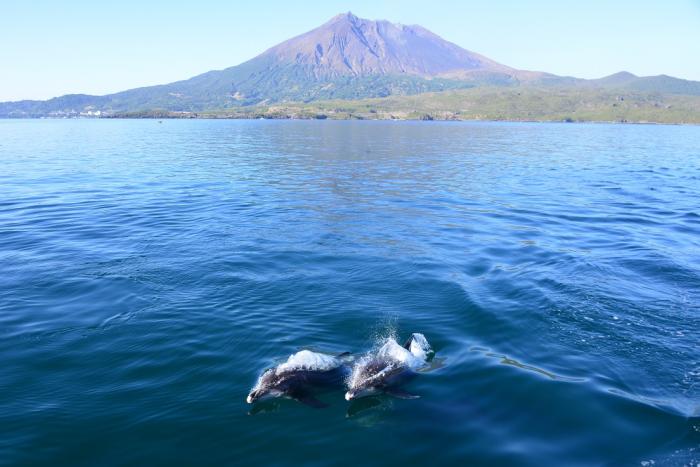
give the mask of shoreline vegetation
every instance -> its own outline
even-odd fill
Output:
[[[345,120],[415,120],[470,121],[559,122],[587,122],[673,124],[700,124],[700,96],[606,90],[535,89],[522,87],[513,89],[493,88],[477,88],[412,95],[352,100],[336,100],[280,103],[204,111],[145,110],[125,112],[105,113],[99,118],[140,118],[169,119],[186,118],[213,119],[322,119]]]

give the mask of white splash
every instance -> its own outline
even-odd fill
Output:
[[[407,349],[397,343],[394,338],[387,338],[385,342],[377,353],[377,357],[395,361],[399,363],[407,366],[413,369],[417,368],[425,364],[428,358],[428,354],[432,351],[424,335],[419,333],[413,333],[409,348]]]
[[[341,363],[338,358],[325,354],[314,352],[307,350],[303,350],[290,356],[287,361],[279,365],[275,370],[277,374],[280,374],[288,371],[297,370],[308,370],[325,371],[333,369],[339,366]]]
[[[382,359],[395,362],[413,368],[421,365],[425,362],[411,352],[397,343],[393,338],[389,338],[385,342],[379,349],[377,352],[376,357]]]

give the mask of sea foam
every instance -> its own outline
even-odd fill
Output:
[[[286,362],[279,365],[276,369],[277,375],[288,371],[297,370],[308,370],[325,371],[333,369],[339,366],[341,362],[339,359],[330,355],[319,353],[307,350],[303,350],[294,354],[290,355]]]

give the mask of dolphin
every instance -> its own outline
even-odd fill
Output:
[[[406,399],[412,399],[420,397],[402,390],[398,387],[415,375],[415,370],[425,365],[432,356],[433,352],[424,335],[419,333],[413,333],[402,347],[392,338],[388,338],[376,353],[368,355],[356,362],[348,382],[348,389],[344,398],[349,401],[359,398],[384,393],[396,397]]]
[[[303,350],[290,356],[287,361],[273,368],[266,369],[260,376],[247,397],[246,401],[250,404],[271,398],[284,397],[293,399],[315,408],[322,408],[328,406],[313,395],[313,390],[322,387],[341,387],[349,372],[348,361],[350,357],[349,351],[337,356]]]

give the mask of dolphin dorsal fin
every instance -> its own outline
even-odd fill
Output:
[[[420,358],[425,361],[428,360],[433,352],[430,345],[424,335],[420,333],[413,333],[409,338],[404,345],[404,348],[410,352],[414,356]]]

